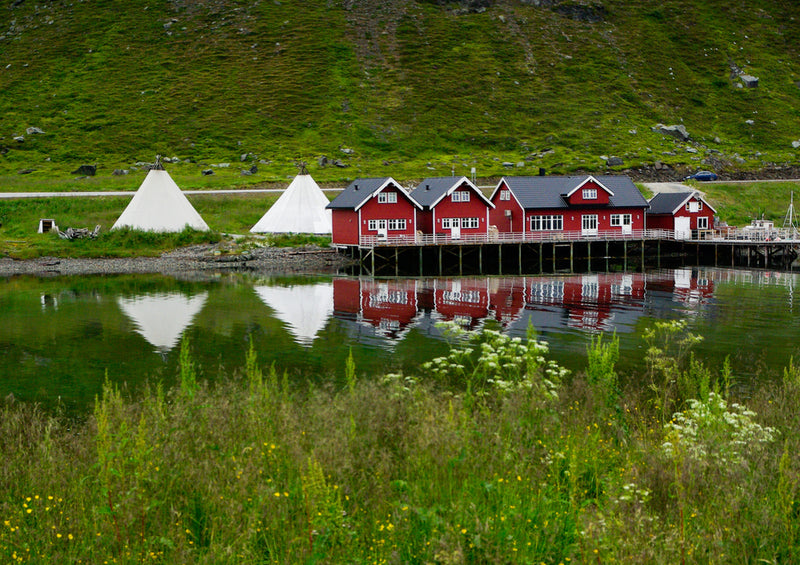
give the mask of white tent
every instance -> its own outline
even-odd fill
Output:
[[[276,317],[285,323],[288,329],[294,336],[297,343],[310,347],[318,332],[324,328],[334,309],[333,298],[333,286],[331,282],[308,285],[301,285],[285,287],[275,286],[257,286],[253,288],[264,303],[275,311]]]
[[[126,208],[111,229],[128,228],[145,231],[162,232],[181,232],[188,226],[197,230],[208,231],[209,227],[191,204],[177,185],[165,170],[154,169],[149,171],[145,179]]]
[[[251,233],[297,233],[330,234],[332,230],[331,210],[325,208],[330,202],[310,174],[302,173],[295,177],[283,194],[251,229]]]
[[[160,293],[129,298],[118,297],[118,304],[122,310],[134,323],[136,330],[161,353],[165,353],[171,350],[180,340],[185,329],[190,326],[194,318],[202,309],[207,299],[207,291],[190,297],[180,293]]]

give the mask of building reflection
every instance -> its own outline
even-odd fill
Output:
[[[343,322],[370,328],[372,337],[399,341],[412,327],[426,334],[441,334],[435,327],[438,322],[453,322],[468,330],[479,329],[490,319],[504,331],[516,335],[523,335],[530,323],[539,331],[558,331],[573,330],[584,332],[632,331],[638,318],[648,313],[673,310],[676,302],[687,310],[701,311],[712,298],[714,287],[711,276],[689,269],[651,273],[611,273],[558,276],[407,279],[378,280],[367,278],[338,278],[333,281],[334,317]]]

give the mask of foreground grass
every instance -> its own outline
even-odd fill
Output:
[[[666,323],[648,335],[648,370],[634,390],[620,391],[614,367],[618,350],[616,339],[592,342],[586,373],[570,377],[545,359],[546,347],[530,338],[526,344],[489,331],[426,366],[424,380],[392,375],[378,382],[359,380],[353,363],[347,363],[341,385],[299,388],[272,370],[262,373],[251,347],[244,374],[214,387],[199,382],[188,343],[181,345],[181,386],[166,392],[156,386],[134,400],[109,383],[86,422],[67,422],[32,406],[5,405],[0,420],[0,554],[5,562],[140,563],[656,563],[705,562],[721,563],[792,562],[799,558],[797,517],[800,373],[790,366],[783,383],[758,391],[747,403],[758,415],[738,407],[724,386],[731,374],[725,367],[718,377],[687,354],[693,339],[680,324]]]

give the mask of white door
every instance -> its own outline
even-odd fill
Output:
[[[451,218],[451,228],[450,235],[452,239],[460,239],[460,218]]]
[[[632,234],[632,214],[622,214],[622,234]]]
[[[678,216],[674,218],[675,232],[675,239],[691,239],[691,230],[690,226],[691,218],[689,217],[682,217]]]
[[[582,215],[582,235],[597,235],[598,231],[598,216],[595,214],[589,214],[587,215]]]

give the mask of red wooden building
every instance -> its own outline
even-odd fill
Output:
[[[378,178],[356,179],[325,208],[332,209],[332,244],[337,245],[357,245],[365,238],[371,237],[384,240],[396,237],[414,238],[417,230],[417,214],[421,207],[393,178]]]
[[[500,233],[520,234],[527,239],[534,239],[538,236],[562,233],[574,236],[594,236],[600,234],[632,234],[645,229],[645,214],[648,204],[629,177],[620,175],[614,176],[585,176],[572,176],[503,177],[489,199],[495,207],[490,211],[490,224],[497,227]]]
[[[707,203],[697,191],[693,192],[669,193],[659,193],[649,200],[650,207],[647,213],[648,228],[655,229],[674,230],[676,239],[687,239],[691,238],[693,230],[708,230],[714,228],[714,217],[717,211]]]
[[[484,236],[488,233],[489,219],[489,210],[494,207],[480,189],[465,177],[431,177],[422,181],[410,195],[421,207],[418,217],[418,229],[424,234],[443,235],[453,239],[469,238],[470,234]]]

